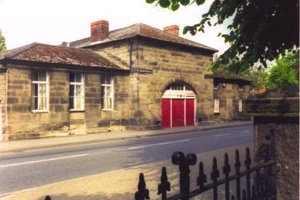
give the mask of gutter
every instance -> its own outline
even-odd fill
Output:
[[[109,72],[114,71],[127,73],[130,71],[127,69],[123,69],[113,68],[94,66],[95,67],[89,66],[77,65],[71,64],[67,64],[43,62],[39,62],[23,60],[3,59],[4,60],[0,60],[0,64],[25,65],[32,66],[30,67],[47,68],[61,69],[68,70],[75,70],[73,69],[80,70],[85,70],[103,72]]]

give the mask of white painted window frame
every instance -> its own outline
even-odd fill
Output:
[[[71,96],[70,94],[70,101],[73,101],[73,108],[70,108],[70,111],[84,111],[85,107],[85,77],[83,73],[77,72],[72,72],[70,73],[74,74],[74,81],[70,80],[70,89],[71,91],[71,86],[75,86],[73,88],[74,91],[73,92],[74,96]],[[81,81],[77,81],[76,78],[79,73]],[[80,90],[79,93],[77,92],[78,88]]]
[[[38,70],[32,72],[32,91],[31,95],[32,107],[32,112],[48,112],[49,110],[49,72],[47,71],[38,71]],[[46,80],[44,81],[39,80],[40,74],[41,73],[46,73]],[[40,94],[39,90],[43,85],[45,86],[45,90],[41,92],[44,94]],[[37,85],[38,94],[35,94],[35,85]],[[37,73],[38,80],[34,80],[35,76],[35,73]],[[42,108],[42,101],[45,101],[45,104]],[[37,106],[36,104],[35,98],[37,98]],[[37,110],[36,108],[37,107]]]
[[[243,112],[243,99],[239,99],[238,102],[238,110],[239,112]]]
[[[104,111],[113,111],[114,109],[114,95],[115,91],[114,80],[114,76],[112,75],[104,75],[102,78],[102,85],[101,83],[102,89],[102,104],[103,102],[102,109]],[[108,103],[109,102],[111,103]]]

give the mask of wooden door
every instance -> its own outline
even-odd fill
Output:
[[[185,125],[185,112],[184,99],[172,99],[172,127],[181,127]]]
[[[195,123],[195,106],[194,99],[186,99],[186,126],[193,126]]]
[[[171,116],[170,118],[171,110],[171,99],[162,99],[161,110],[162,108],[162,127],[167,128],[167,127],[171,127]]]

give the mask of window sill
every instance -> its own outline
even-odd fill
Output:
[[[78,112],[85,112],[85,110],[83,109],[81,110],[77,109],[79,110],[75,109],[70,109],[69,112],[75,112],[73,113]]]
[[[50,111],[46,110],[31,110],[32,113],[48,113]]]
[[[112,109],[102,109],[102,111],[107,112],[112,112],[114,110]]]

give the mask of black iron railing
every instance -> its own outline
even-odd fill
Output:
[[[168,179],[166,167],[162,167],[161,177],[161,181],[158,186],[158,194],[162,200],[188,200],[193,197],[197,196],[207,191],[212,190],[212,200],[218,200],[218,189],[224,185],[224,198],[222,195],[222,199],[229,200],[276,200],[276,185],[274,183],[276,179],[274,171],[275,161],[268,161],[260,164],[252,165],[249,147],[246,150],[246,157],[244,162],[245,170],[241,171],[242,168],[238,149],[235,152],[235,160],[234,164],[235,172],[230,176],[231,168],[227,152],[224,156],[224,164],[221,172],[224,174],[224,178],[219,179],[220,175],[220,169],[219,171],[216,157],[213,158],[212,167],[210,178],[211,182],[209,184],[205,172],[203,162],[199,162],[199,168],[197,180],[197,189],[190,191],[190,166],[196,165],[197,161],[197,156],[194,154],[187,154],[186,156],[181,152],[175,152],[172,157],[172,163],[179,166],[179,193],[168,197],[168,193],[171,189],[171,185]],[[146,186],[145,178],[143,173],[139,174],[138,190],[135,194],[135,200],[141,200],[150,199],[149,192]],[[253,184],[251,184],[251,174],[254,174]],[[46,196],[45,200],[51,200],[51,196]],[[242,183],[241,182],[242,177],[245,177],[246,181]],[[230,194],[230,190],[232,190],[235,189],[234,194]],[[245,189],[241,189],[241,186],[245,186]],[[230,183],[235,181],[235,185]]]
[[[168,180],[166,167],[162,167],[161,182],[158,186],[158,195],[160,195],[162,200],[188,200],[209,190],[213,190],[213,200],[218,200],[218,188],[222,185],[224,185],[225,195],[225,200],[269,200],[274,199],[274,184],[270,175],[271,168],[275,165],[275,161],[270,161],[262,163],[258,165],[251,166],[252,162],[249,147],[246,150],[246,157],[244,162],[245,170],[241,172],[241,163],[238,149],[235,152],[235,164],[234,162],[235,173],[230,176],[231,166],[229,163],[228,154],[225,152],[223,170],[224,178],[220,179],[220,172],[217,163],[217,159],[213,158],[212,170],[210,175],[211,183],[207,183],[207,176],[204,172],[203,162],[199,162],[199,172],[197,180],[197,189],[190,191],[190,166],[196,164],[197,158],[195,154],[187,154],[186,156],[181,152],[175,152],[172,157],[172,163],[179,166],[179,186],[180,190],[179,193],[169,197],[167,195],[171,188],[171,184]],[[135,200],[141,200],[150,199],[149,194],[148,188],[147,190],[143,172],[139,177],[138,190],[135,194]],[[230,182],[235,181],[235,194],[230,194]],[[241,189],[241,177],[246,177],[245,189]],[[251,186],[251,174],[254,173],[254,180]]]

